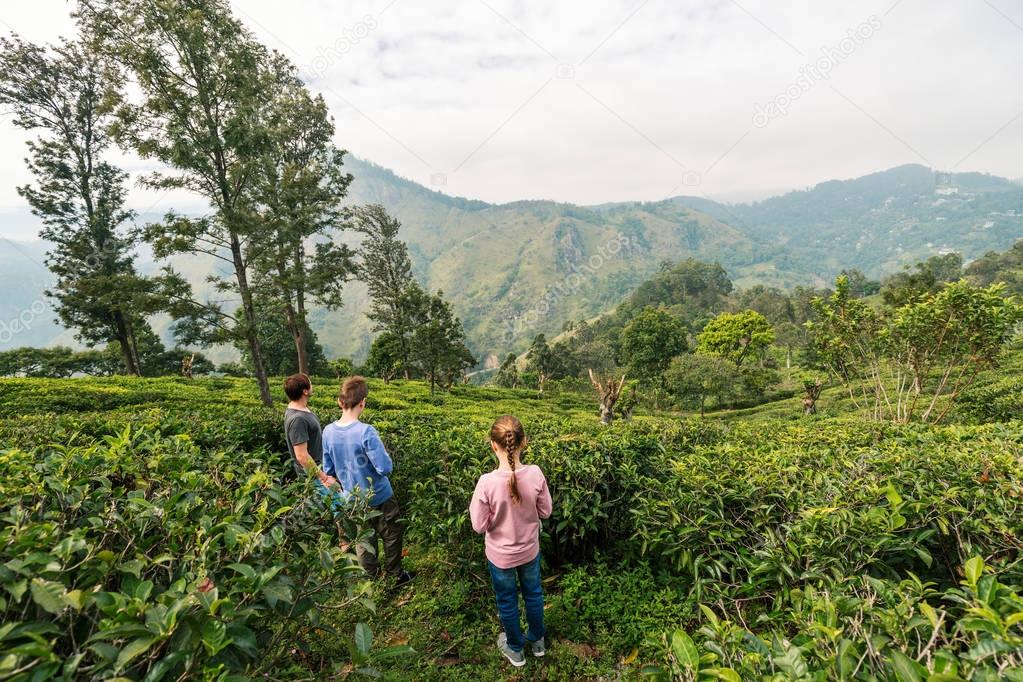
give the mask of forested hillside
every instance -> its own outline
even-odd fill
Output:
[[[857,268],[875,278],[937,253],[956,250],[968,260],[1008,247],[1023,234],[1023,188],[1008,180],[977,174],[938,174],[921,166],[906,166],[848,181],[835,181],[753,204],[727,205],[692,197],[649,203],[613,203],[589,208],[548,201],[525,201],[499,205],[451,197],[404,179],[367,161],[346,155],[345,168],[354,176],[347,201],[351,205],[379,202],[400,220],[416,273],[429,288],[444,290],[465,325],[471,348],[482,359],[516,349],[538,333],[557,334],[566,321],[588,318],[612,308],[664,262],[691,258],[720,263],[737,286],[819,287],[831,282],[841,269]],[[345,289],[345,306],[339,310],[310,309],[310,323],[329,355],[364,358],[370,343],[370,326],[363,315],[369,302],[363,284],[352,281]],[[11,279],[10,318],[39,296],[13,270],[3,269],[0,285]],[[209,273],[223,268],[210,258],[175,259],[174,264],[200,289]],[[0,243],[5,258],[19,259],[9,244]],[[347,233],[340,240],[355,245],[359,236]]]
[[[678,201],[730,223],[752,237],[785,247],[800,271],[820,272],[825,278],[843,268],[857,268],[874,277],[889,273],[904,265],[944,251],[958,251],[969,261],[992,249],[1005,249],[1023,235],[1023,186],[1006,179],[979,173],[943,173],[918,165],[906,165],[854,179],[823,182],[814,187],[749,204],[724,205],[698,198],[682,198]]]

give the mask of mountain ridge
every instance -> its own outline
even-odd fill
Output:
[[[1023,235],[1023,185],[984,173],[943,173],[912,163],[846,180],[828,180],[807,188],[749,203],[723,203],[702,197],[680,196],[658,201],[609,202],[586,206],[544,199],[525,199],[500,204],[452,196],[409,180],[382,166],[348,155],[344,162],[354,177],[346,204],[380,203],[401,221],[416,275],[431,290],[443,289],[465,325],[472,349],[482,360],[523,348],[536,333],[558,334],[565,322],[592,317],[614,306],[657,269],[661,261],[694,258],[721,263],[738,286],[764,284],[786,288],[798,284],[825,284],[842,268],[857,267],[875,277],[944,250],[958,250],[969,260],[991,250],[1004,250]],[[337,312],[313,308],[309,320],[329,354],[365,357],[373,333],[364,313],[369,303],[364,284],[355,281],[346,287],[346,306]],[[180,265],[198,288],[213,264],[194,259]],[[27,291],[0,303],[0,321],[17,314],[17,299],[32,298]],[[13,285],[5,267],[0,282],[9,291]],[[343,233],[344,242],[357,244],[358,234]],[[39,333],[31,334],[31,344],[46,343]],[[0,242],[0,260],[11,248]],[[26,344],[13,340],[4,347]]]

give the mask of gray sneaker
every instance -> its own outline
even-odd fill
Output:
[[[532,653],[534,657],[541,657],[545,656],[546,651],[545,646],[545,641],[544,637],[530,643]]]
[[[526,662],[524,653],[511,650],[507,643],[507,635],[503,632],[498,636],[497,643],[498,649],[511,663],[514,667],[523,667]]]

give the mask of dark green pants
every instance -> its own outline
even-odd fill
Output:
[[[391,499],[374,509],[381,513],[370,520],[370,532],[365,541],[358,544],[356,551],[359,563],[370,576],[375,577],[379,574],[378,540],[382,540],[384,551],[386,572],[396,576],[402,572],[403,533],[400,518],[400,510],[393,496]]]

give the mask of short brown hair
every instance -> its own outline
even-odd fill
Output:
[[[338,399],[344,409],[352,409],[364,400],[368,394],[368,385],[365,379],[361,376],[356,375],[348,378],[343,382],[339,394]]]
[[[306,374],[300,373],[286,377],[284,384],[284,390],[289,399],[295,401],[299,400],[306,391],[311,389],[311,383],[309,378]]]

